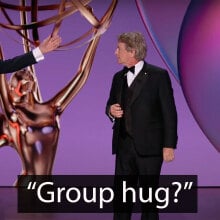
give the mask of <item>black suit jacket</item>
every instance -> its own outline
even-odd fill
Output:
[[[15,57],[11,59],[5,60],[0,60],[0,74],[4,73],[8,73],[16,71],[21,69],[25,67],[33,64],[37,62],[36,61],[34,57],[32,52],[28,52],[28,53],[18,56]]]
[[[133,95],[130,102],[127,117],[130,117],[131,123],[132,136],[137,152],[141,155],[161,155],[163,147],[167,147],[176,148],[177,138],[177,115],[170,78],[167,71],[159,67],[145,63],[143,68],[136,78],[134,83],[130,86],[134,86],[133,91]],[[109,98],[106,107],[106,113],[109,118],[109,109],[112,104],[121,103],[121,95],[124,78],[126,75],[122,70],[115,74],[113,79]],[[114,122],[113,129],[112,152],[116,153],[119,146],[120,126],[121,119],[115,119]]]

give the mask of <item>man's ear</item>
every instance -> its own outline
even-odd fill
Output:
[[[130,53],[131,53],[131,57],[133,57],[134,58],[136,53],[135,49],[132,49]]]

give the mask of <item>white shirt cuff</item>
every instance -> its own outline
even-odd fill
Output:
[[[115,119],[110,113],[109,111],[108,115],[109,117],[112,121],[113,123],[115,120]]]
[[[35,58],[36,62],[38,62],[42,60],[44,60],[44,56],[40,50],[39,47],[37,47],[32,50],[34,58]]]

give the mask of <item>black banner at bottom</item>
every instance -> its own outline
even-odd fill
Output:
[[[19,176],[18,187],[18,212],[21,213],[102,213],[125,212],[152,212],[181,213],[193,213],[197,212],[197,175],[171,175],[151,176],[121,176],[99,175],[54,175],[52,176]]]

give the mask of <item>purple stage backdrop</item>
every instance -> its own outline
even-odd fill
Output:
[[[170,74],[174,91],[178,115],[178,135],[179,137],[175,161],[163,165],[162,174],[178,174],[183,175],[194,174],[198,175],[198,181],[200,186],[220,186],[220,177],[218,169],[220,166],[220,157],[219,153],[211,143],[198,124],[187,103],[183,91],[177,70],[177,52],[178,36],[182,20],[190,1],[181,1],[181,5],[176,5],[172,2],[180,2],[175,0],[163,1],[147,1],[154,10],[146,19],[145,5],[138,1],[142,10],[138,8],[135,0],[119,0],[110,28],[102,36],[96,54],[89,78],[85,85],[65,111],[61,117],[61,131],[54,165],[53,174],[114,174],[114,157],[111,153],[112,124],[105,115],[105,106],[108,96],[112,78],[115,72],[122,68],[117,62],[114,54],[117,40],[117,35],[123,32],[135,31],[142,32],[145,36],[148,43],[148,49],[147,62],[155,64],[168,69]],[[85,45],[78,47],[73,45],[65,50],[59,51],[46,55],[46,59],[35,66],[43,100],[47,100],[62,88],[71,78],[76,73]],[[20,172],[21,168],[20,159],[14,149],[7,147],[0,148],[0,185],[11,186]],[[17,41],[20,37],[14,32],[0,28],[0,43],[4,50],[5,59],[16,55],[23,53],[22,47]],[[74,14],[71,19],[69,18],[63,23],[60,34],[64,42],[65,42],[85,32],[91,26],[82,17],[80,21],[74,21]],[[95,0],[91,4],[94,8],[95,15],[100,18],[111,1]],[[47,36],[52,30],[53,26],[51,25],[41,29],[41,39]],[[6,3],[16,3],[19,1],[11,0]],[[78,24],[73,27],[71,22],[73,21]],[[53,3],[56,1],[42,1],[42,2]],[[146,20],[152,24],[150,29]],[[0,20],[5,21],[1,13]],[[172,26],[166,23],[172,20]],[[187,58],[187,54],[184,55],[185,62]],[[197,82],[195,80],[194,85],[196,89]],[[180,11],[179,16],[177,20],[178,10]],[[160,25],[162,31],[161,33],[158,25]],[[218,94],[213,95],[213,100]],[[164,15],[165,11],[169,18]],[[178,33],[173,30],[174,26]],[[214,52],[212,56],[217,56]],[[210,55],[206,54],[211,60]],[[165,16],[168,20],[162,18]],[[12,17],[16,18],[17,14]],[[77,19],[81,16],[76,16]]]

